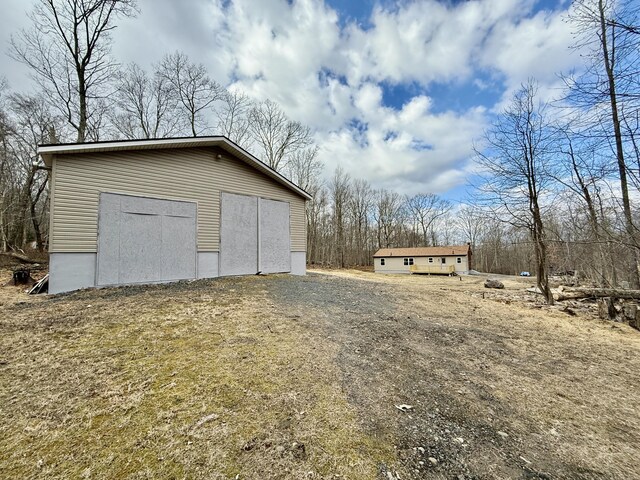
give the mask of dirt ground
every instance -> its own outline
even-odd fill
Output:
[[[471,479],[541,478],[620,479],[640,478],[637,459],[640,452],[640,333],[623,324],[600,321],[586,309],[544,308],[534,296],[523,293],[530,279],[505,278],[505,291],[485,290],[482,277],[383,276],[361,271],[322,271],[299,277],[285,275],[230,278],[155,286],[103,289],[56,296],[27,296],[12,286],[0,290],[0,478],[26,478],[405,479],[438,478]]]

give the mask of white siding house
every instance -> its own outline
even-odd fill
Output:
[[[378,250],[374,255],[374,268],[376,273],[408,273],[441,274],[451,275],[455,274],[468,273],[471,268],[472,253],[469,244],[461,246],[425,247],[409,248],[386,248]]]

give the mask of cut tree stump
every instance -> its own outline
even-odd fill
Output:
[[[623,310],[623,314],[626,321],[628,321],[631,326],[634,326],[638,311],[638,307],[636,304],[630,303],[632,304],[628,304],[624,305]]]
[[[29,269],[25,267],[18,267],[13,269],[12,278],[6,285],[18,286],[22,285],[31,286],[37,282],[31,277],[31,273]]]
[[[598,299],[598,311],[600,319],[611,320],[615,320],[617,313],[614,303],[614,299],[610,297],[606,297]]]

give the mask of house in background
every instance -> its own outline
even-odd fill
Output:
[[[51,171],[49,293],[56,293],[88,287],[162,282],[233,275],[286,272],[304,275],[306,271],[306,229],[305,202],[312,197],[287,179],[224,137],[188,138],[122,141],[40,146],[37,151]]]
[[[472,252],[469,244],[460,246],[425,247],[407,248],[384,248],[377,251],[374,255],[374,268],[376,273],[407,273],[440,274],[450,275],[467,273],[471,270]]]

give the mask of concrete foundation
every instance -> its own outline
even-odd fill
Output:
[[[198,261],[198,279],[209,278],[214,278],[219,276],[218,267],[219,256],[218,252],[199,252],[197,257]]]
[[[290,273],[293,275],[306,275],[306,252],[291,252],[291,269]]]
[[[96,267],[97,255],[93,253],[51,253],[49,261],[49,294],[55,294],[96,286]],[[197,257],[198,265],[198,279],[219,277],[218,263],[219,259],[219,252],[199,252]],[[291,275],[306,275],[306,252],[291,252]],[[151,283],[165,283],[163,282],[147,282]]]
[[[96,253],[51,253],[49,257],[49,294],[55,294],[95,286],[96,276]]]

